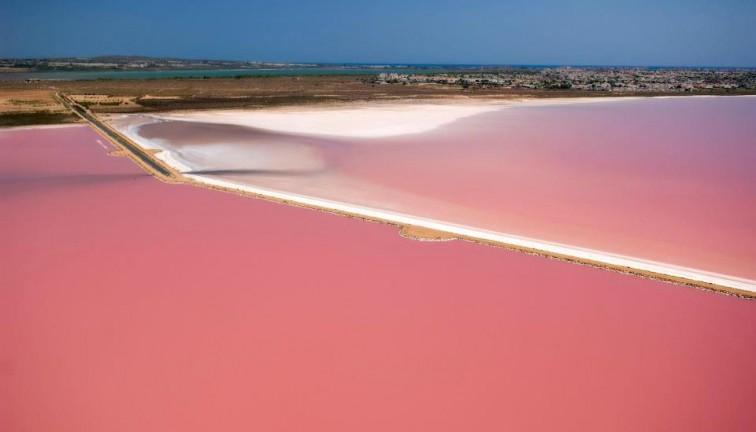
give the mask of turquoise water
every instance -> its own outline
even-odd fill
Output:
[[[21,81],[29,79],[54,80],[138,79],[203,78],[229,78],[239,76],[290,76],[313,75],[375,75],[381,73],[436,73],[443,70],[437,69],[395,68],[289,68],[285,69],[230,69],[208,70],[168,70],[146,71],[100,71],[72,72],[68,71],[50,72],[0,73],[0,81]]]
[[[323,65],[319,67],[280,68],[274,69],[236,69],[196,70],[162,70],[140,71],[61,71],[5,73],[0,74],[0,81],[21,81],[29,79],[54,80],[143,79],[202,78],[226,78],[254,76],[351,75],[376,75],[380,73],[391,73],[410,74],[456,72],[491,70],[503,68],[536,69],[553,68],[558,66],[550,65],[460,65],[428,64],[400,65],[386,65],[382,67],[366,64],[347,64],[343,65]],[[657,67],[649,67],[649,69],[660,69]]]

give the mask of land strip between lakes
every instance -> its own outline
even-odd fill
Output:
[[[155,157],[147,150],[145,150],[100,120],[88,110],[65,95],[58,92],[55,96],[63,105],[92,126],[98,132],[118,147],[129,157],[148,172],[161,180],[171,183],[181,182],[181,176],[178,172]]]
[[[90,111],[72,100],[64,94],[59,93],[55,96],[65,106],[85,121],[120,150],[111,154],[127,156],[149,173],[161,180],[170,183],[183,183],[215,190],[282,203],[394,226],[398,228],[401,235],[410,239],[430,241],[463,240],[489,246],[497,247],[623,273],[756,300],[756,285],[753,281],[629,257],[622,256],[565,245],[480,230],[473,228],[346,204],[262,189],[240,186],[200,176],[182,173],[155,156],[156,151],[146,149],[117,131],[106,122],[99,119]]]

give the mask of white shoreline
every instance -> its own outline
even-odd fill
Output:
[[[388,137],[427,132],[457,120],[483,113],[520,106],[535,107],[612,102],[623,102],[651,99],[742,97],[756,97],[756,95],[737,95],[729,96],[707,95],[688,95],[684,96],[611,96],[572,98],[527,98],[515,99],[469,98],[422,99],[403,101],[348,102],[324,106],[298,106],[278,107],[259,110],[227,109],[178,111],[155,114],[120,114],[124,117],[143,117],[160,120],[204,122],[242,126],[281,133],[352,138],[371,138]]]
[[[337,107],[318,110],[306,109],[246,111],[242,110],[212,111],[161,115],[156,117],[166,120],[189,121],[236,125],[282,133],[357,138],[372,138],[396,136],[426,132],[459,119],[499,109],[506,105],[496,104],[438,104],[419,103],[407,104],[356,106],[347,108]]]
[[[266,197],[298,203],[303,205],[352,214],[374,219],[382,220],[402,225],[412,225],[481,240],[494,242],[551,254],[571,257],[617,267],[621,267],[717,285],[730,288],[756,293],[756,281],[646,260],[619,255],[606,252],[500,233],[392,212],[372,209],[344,203],[238,184],[231,182],[209,178],[198,175],[185,174],[185,176],[198,182],[254,194]]]

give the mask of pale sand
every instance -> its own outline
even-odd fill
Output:
[[[299,134],[370,138],[392,136],[425,132],[459,119],[499,109],[501,105],[486,103],[442,105],[435,104],[389,105],[358,106],[346,109],[345,108],[250,111],[214,111],[161,115],[161,119],[207,122],[240,125],[273,131]]]
[[[158,114],[134,114],[112,115],[107,118],[110,123],[120,130],[128,129],[130,138],[139,138],[134,129],[149,120],[156,121],[172,120],[236,125],[277,132],[293,134],[318,135],[360,138],[378,138],[426,132],[460,119],[517,105],[537,106],[593,103],[619,100],[616,98],[568,98],[503,100],[483,99],[448,99],[400,102],[376,102],[343,104],[331,106],[291,107],[273,108],[262,111],[238,110],[212,110],[179,112]],[[148,148],[156,148],[151,142],[142,142]],[[628,97],[621,100],[638,99]]]
[[[594,103],[620,100],[618,98],[600,97],[595,98],[565,98],[508,100],[476,99],[462,100],[458,98],[420,101],[355,103],[332,106],[287,107],[254,111],[248,110],[215,110],[193,111],[147,115],[145,117],[162,120],[190,121],[237,125],[283,133],[347,137],[370,138],[388,137],[426,132],[460,119],[517,105],[539,106]],[[621,100],[632,100],[638,97],[626,97]]]

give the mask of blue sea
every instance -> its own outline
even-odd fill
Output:
[[[316,67],[304,67],[256,69],[173,70],[129,71],[64,71],[4,73],[0,75],[0,81],[22,81],[30,79],[47,80],[116,80],[139,79],[180,79],[223,78],[269,76],[287,76],[350,75],[375,75],[381,73],[397,73],[402,74],[455,72],[488,70],[509,67],[527,68],[544,66],[512,66],[490,65],[454,65],[432,64],[402,65],[352,64],[335,64]]]

